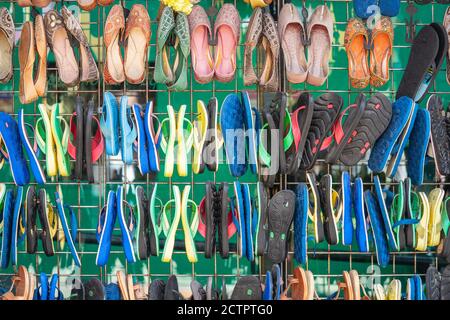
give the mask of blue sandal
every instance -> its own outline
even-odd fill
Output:
[[[96,259],[96,266],[105,266],[108,260],[111,248],[111,238],[117,215],[116,208],[116,193],[113,191],[109,191],[108,196],[107,202],[105,206],[101,211],[99,215],[99,219],[97,229],[97,239],[99,243]]]
[[[119,128],[118,113],[119,107],[116,99],[114,95],[110,92],[105,92],[102,110],[102,115],[100,121],[100,126],[104,137],[106,150],[106,154],[110,156],[115,156],[119,154]]]

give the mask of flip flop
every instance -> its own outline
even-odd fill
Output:
[[[37,219],[37,201],[35,187],[30,185],[27,190],[26,197],[25,209],[26,221],[26,241],[27,253],[32,254],[36,253],[37,249],[38,241],[38,233],[36,225]]]
[[[48,300],[49,292],[49,283],[47,275],[43,272],[41,272],[39,278],[40,282],[40,286],[35,289],[33,300]]]
[[[273,266],[272,264],[272,270],[271,272],[274,285],[273,288],[273,300],[280,300],[281,290],[282,281],[281,276],[281,270],[279,265],[278,264],[274,264]]]
[[[420,219],[418,215],[419,222],[416,227],[416,242],[415,249],[418,251],[427,251],[428,235],[428,229],[430,217],[430,205],[427,196],[423,191],[418,193],[420,200]]]
[[[164,172],[164,177],[172,177],[173,173],[173,169],[175,164],[174,154],[176,135],[176,126],[177,128],[175,111],[171,105],[167,105],[168,118],[164,119],[161,123],[162,132],[164,132],[164,124],[167,120],[169,123],[169,137],[166,144],[165,141],[164,134],[161,135],[162,139],[161,143],[162,151],[166,154]]]
[[[18,122],[19,134],[23,145],[27,154],[31,169],[35,179],[38,184],[46,184],[46,179],[45,174],[42,169],[38,159],[37,150],[38,147],[35,139],[34,144],[32,147],[27,132],[25,127],[29,125],[25,123],[24,117],[24,113],[23,109],[20,109],[18,115]],[[34,127],[30,126],[33,131],[34,136]]]
[[[258,182],[256,187],[257,199],[254,204],[254,208],[257,219],[255,226],[255,231],[254,242],[255,246],[254,251],[257,256],[264,256],[266,251],[267,229],[266,225],[267,221],[268,201],[269,203],[267,192],[262,182]]]
[[[407,171],[413,185],[418,186],[422,185],[424,177],[424,173],[425,159],[430,138],[431,122],[429,110],[424,109],[418,109],[412,130],[410,135],[408,148],[406,152],[407,160]]]
[[[184,233],[184,238],[186,251],[186,255],[189,262],[194,263],[198,261],[196,248],[194,238],[198,230],[199,220],[198,208],[194,201],[189,200],[190,186],[185,186],[182,193],[181,198],[181,220]],[[191,212],[190,217],[188,215],[188,204],[191,208]]]
[[[405,225],[405,229],[406,247],[413,249],[416,247],[416,224],[420,221],[416,218],[418,217],[418,213],[420,209],[420,199],[419,195],[415,192],[411,190],[411,182],[410,178],[406,178],[404,182],[405,186],[405,205],[406,203],[405,212],[405,219],[406,217]]]
[[[234,183],[235,205],[232,200],[231,205],[232,211],[236,212],[236,217],[237,223],[235,223],[239,234],[238,241],[238,252],[240,257],[247,256],[247,246],[246,241],[247,243],[245,228],[246,228],[245,221],[244,194],[243,196],[242,188],[241,184],[236,180]]]
[[[150,215],[149,220],[149,231],[150,229],[149,238],[149,246],[150,252],[152,256],[159,256],[159,235],[161,234],[162,230],[160,222],[160,214],[162,213],[163,207],[162,202],[156,196],[158,187],[158,183],[155,183],[152,189],[150,198],[149,207],[149,211]],[[157,211],[157,201],[159,201],[159,211]]]
[[[440,300],[441,298],[441,275],[437,269],[437,268],[431,265],[427,268],[426,275],[426,300]]]
[[[179,289],[177,278],[175,275],[171,275],[168,279],[165,288],[164,296],[164,300],[182,300],[182,298],[180,294]]]
[[[157,279],[152,281],[149,287],[148,300],[164,300],[165,287],[166,285],[163,280]]]
[[[287,109],[287,98],[286,94],[282,92],[278,92],[272,102],[272,103],[276,103],[272,106],[276,110],[278,110],[278,115],[274,119],[278,118],[279,122],[278,127],[280,130],[278,137],[279,154],[279,158],[280,174],[287,174],[296,171],[297,167],[297,161],[295,161],[296,151],[294,141],[294,137],[292,131],[291,116]]]
[[[310,202],[308,210],[308,215],[314,226],[314,234],[315,242],[319,243],[323,241],[325,237],[324,233],[324,229],[322,217],[321,198],[314,173],[308,171],[306,175],[311,193],[309,196]]]
[[[137,150],[138,158],[137,156],[138,163],[138,167],[141,174],[142,175],[149,173],[150,169],[150,164],[148,155],[147,150],[148,149],[147,136],[145,131],[144,120],[144,115],[141,108],[139,104],[134,104],[132,108],[134,120],[136,124],[137,130],[136,128],[137,136]]]
[[[241,184],[243,199],[244,208],[245,230],[246,245],[247,247],[245,251],[246,255],[248,261],[254,261],[254,250],[253,227],[253,223],[252,214],[253,216],[252,204],[249,186],[247,183]]]
[[[42,231],[40,234],[42,245],[46,256],[54,256],[54,245],[53,240],[57,230],[56,225],[57,221],[57,217],[53,210],[53,206],[49,203],[46,191],[45,189],[40,189],[38,195],[38,213],[41,224]]]
[[[59,278],[58,274],[54,273],[51,278],[49,287],[48,300],[64,300],[64,297],[62,293],[58,287]]]
[[[362,179],[359,177],[357,177],[354,182],[352,193],[353,195],[353,205],[356,225],[355,232],[356,239],[358,246],[360,252],[369,252],[368,230],[367,221],[366,223],[367,215],[365,209],[364,202],[364,188]]]
[[[450,197],[446,196],[442,208],[442,229],[444,233],[445,237],[447,237],[450,225],[450,215],[449,217],[450,209]]]
[[[160,168],[159,161],[160,161],[158,153],[158,149],[160,138],[160,124],[155,132],[153,120],[157,120],[159,122],[158,118],[154,114],[154,108],[153,101],[149,101],[147,104],[144,117],[144,122],[145,132],[147,139],[147,148],[149,163],[149,167],[151,172],[159,172]]]
[[[117,271],[116,273],[117,279],[117,283],[120,289],[122,300],[130,300],[127,282],[125,274],[121,271]]]
[[[392,117],[392,106],[390,101],[382,93],[376,93],[369,99],[368,99],[363,112],[357,124],[344,142],[344,146],[339,158],[342,163],[348,166],[352,166],[358,163],[374,145],[378,139],[383,133],[389,125]]]
[[[150,254],[149,223],[150,215],[148,215],[149,211],[149,202],[146,196],[142,187],[138,186],[135,193],[136,199],[137,214],[135,234],[136,244],[136,253],[140,260],[144,260],[148,258]]]
[[[288,249],[290,227],[293,219],[295,208],[295,199],[296,201],[295,193],[290,190],[283,190],[276,193],[269,201],[268,218],[268,232],[269,234],[267,252],[267,257],[274,263],[281,263],[286,258]]]
[[[133,235],[136,222],[135,221],[134,213],[131,207],[129,207],[129,211],[128,220],[126,217],[126,213],[124,207],[124,203],[126,203],[123,193],[123,186],[118,186],[116,194],[116,209],[120,227],[122,235],[122,243],[126,259],[130,263],[136,262],[136,259],[133,246]]]
[[[384,226],[384,228],[390,249],[394,251],[398,251],[398,246],[390,220],[390,216],[388,211],[383,191],[380,180],[378,176],[374,176],[374,183],[376,198],[378,202],[378,205]]]
[[[162,258],[162,262],[170,262],[172,259],[172,257],[175,241],[176,232],[181,218],[181,207],[182,203],[180,190],[179,187],[174,185],[172,188],[173,190],[173,199],[168,201],[164,206],[163,210],[162,219],[162,227],[166,240],[164,247]],[[170,222],[169,218],[169,210],[174,208],[174,213]]]
[[[193,135],[192,124],[189,120],[185,118],[186,105],[182,105],[179,110],[177,116],[177,126],[176,130],[177,142],[177,172],[180,177],[185,177],[188,175],[187,168],[187,155],[190,151],[192,146],[192,141]],[[185,121],[188,123],[188,127],[186,129],[184,126]],[[186,133],[188,134],[186,137]]]
[[[344,300],[355,300],[353,284],[352,283],[350,275],[347,271],[343,271],[343,274],[344,282],[338,282],[338,292],[336,293],[334,298],[335,300],[339,299],[340,293],[342,289],[344,292]]]
[[[373,147],[368,163],[369,168],[376,173],[382,172],[384,169],[394,148],[402,133],[405,129],[410,120],[415,113],[416,107],[415,103],[409,97],[401,97],[392,104],[392,116],[389,125],[380,137],[376,141]]]
[[[206,297],[206,292],[201,283],[195,280],[192,280],[190,284],[190,289],[192,293],[192,300],[197,300],[195,301],[203,300],[207,300]]]
[[[72,138],[69,137],[68,144],[68,152],[72,159],[76,160],[75,165],[75,179],[81,180],[83,176],[83,167],[84,143],[83,139],[85,127],[84,121],[85,121],[84,117],[83,106],[84,102],[82,96],[77,96],[76,100],[75,111],[72,115],[69,121],[69,125]]]
[[[350,176],[347,171],[343,171],[341,175],[341,185],[342,187],[340,196],[341,200],[342,214],[342,241],[343,245],[352,245],[353,239],[353,233],[354,231],[352,217],[352,189],[351,185]]]
[[[125,164],[130,165],[133,163],[133,145],[137,137],[137,133],[136,126],[131,117],[131,109],[128,105],[128,96],[122,96],[120,101],[119,118],[121,137],[121,154],[122,160]]]
[[[398,15],[399,14],[400,6],[400,0],[379,0],[379,4],[381,13],[384,16],[394,17]]]
[[[439,188],[435,188],[429,193],[428,197],[430,208],[430,214],[428,227],[428,231],[427,246],[432,247],[438,246],[440,244],[442,227],[442,207],[445,191]]]
[[[216,97],[211,97],[207,105],[208,125],[206,134],[205,145],[203,152],[203,159],[209,171],[217,172],[219,164],[219,151],[222,142],[220,136],[220,131],[218,127],[218,102]],[[222,127],[222,133],[224,130]],[[222,108],[224,105],[222,103]]]
[[[258,278],[254,276],[243,276],[238,279],[235,286],[231,296],[231,300],[261,300],[262,294],[261,284]]]
[[[273,280],[271,271],[267,271],[266,274],[266,279],[263,293],[262,300],[264,300],[268,301],[273,300]]]
[[[420,276],[419,275],[415,275],[413,278],[415,283],[415,291],[416,289],[415,297],[416,299],[414,300],[424,300],[423,290],[422,285],[422,281]]]
[[[111,248],[111,238],[117,215],[116,208],[116,193],[113,191],[109,191],[106,205],[101,210],[99,214],[99,219],[97,228],[96,232],[97,238],[99,244],[97,253],[96,258],[96,265],[102,267],[100,266],[105,266],[108,260]]]
[[[28,170],[25,158],[23,153],[19,130],[17,123],[9,114],[0,111],[0,137],[4,144],[7,152],[13,178],[16,185],[21,186],[28,184],[30,179]]]
[[[403,181],[399,181],[398,185],[398,189],[397,193],[393,197],[392,204],[390,208],[390,217],[393,231],[394,231],[396,242],[398,246],[398,251],[405,249],[406,245],[406,239],[405,226],[404,222],[406,211],[406,204],[405,200],[406,200],[405,194],[404,185]]]
[[[208,113],[203,101],[199,100],[197,102],[197,113],[196,120],[193,121],[193,146],[194,148],[192,164],[192,171],[196,174],[203,173],[205,168],[205,163],[203,157],[203,152],[205,145],[209,123],[208,122]]]
[[[397,91],[396,98],[404,96],[410,97],[416,102],[420,102],[425,96],[433,82],[437,74],[440,69],[448,49],[448,40],[446,32],[442,25],[437,23],[433,23],[423,27],[416,36],[412,45],[408,63]]]
[[[446,266],[442,272],[441,274],[442,278],[441,285],[441,300],[449,300],[450,298],[450,267],[448,266]]]
[[[241,97],[245,115],[244,119],[246,130],[246,141],[248,145],[248,162],[251,170],[253,174],[258,174],[258,169],[257,156],[259,131],[256,127],[255,121],[254,108],[252,107],[248,92],[246,91],[241,91]]]
[[[116,99],[114,95],[110,92],[105,92],[102,110],[102,115],[100,121],[100,126],[105,140],[106,154],[110,156],[115,156],[119,154],[119,126],[118,113],[119,107]]]
[[[11,264],[16,267],[17,263],[17,259],[18,245],[23,239],[22,235],[25,235],[25,233],[21,234],[21,219],[22,223],[25,218],[23,214],[24,212],[22,205],[23,191],[23,187],[18,187],[17,192],[15,196],[13,213],[12,220],[12,226],[11,230],[12,234],[11,241]]]
[[[33,293],[29,291],[33,289],[30,288],[31,276],[25,266],[19,266],[18,270],[16,274],[12,276],[12,284],[11,289],[2,295],[1,300],[29,300]]]
[[[67,150],[68,146],[69,135],[70,131],[69,126],[65,119],[59,116],[59,104],[55,104],[51,109],[51,118],[50,116],[51,129],[56,151],[56,158],[58,169],[59,176],[66,177],[70,176],[71,171],[69,157]],[[61,122],[64,126],[64,132],[62,128]]]
[[[342,213],[342,205],[338,209],[339,203],[339,198],[337,192],[333,190],[332,185],[332,177],[329,173],[321,177],[319,188],[322,212],[322,218],[324,229],[325,238],[330,245],[335,245],[339,243],[339,241],[337,225],[340,220]]]
[[[401,287],[402,285],[399,279],[393,279],[389,285],[387,290],[387,294],[386,296],[387,300],[402,300],[401,297]]]
[[[105,287],[102,282],[98,279],[97,278],[93,278],[84,284],[86,295],[86,300],[105,300],[106,293],[105,291]]]
[[[319,153],[322,149],[322,144],[325,139],[327,134],[331,129],[339,114],[342,106],[343,101],[341,97],[333,93],[325,93],[315,100],[314,105],[314,112],[307,138],[300,168],[303,170],[307,170],[313,167]]]

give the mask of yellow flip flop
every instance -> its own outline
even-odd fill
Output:
[[[50,121],[52,134],[55,145],[56,153],[56,157],[59,175],[63,177],[67,177],[71,175],[71,171],[68,150],[68,144],[70,133],[69,126],[67,122],[63,117],[59,115],[59,105],[57,102],[52,108]]]
[[[179,177],[184,177],[188,175],[187,167],[187,155],[192,147],[193,142],[192,123],[187,119],[185,119],[186,105],[182,105],[178,113],[177,118],[177,126],[176,130],[177,142],[177,169]],[[188,134],[187,138],[185,135],[184,121],[188,123],[188,127],[186,131]]]
[[[46,169],[48,177],[56,177],[58,170],[56,158],[56,151],[52,133],[51,124],[48,112],[47,106],[44,104],[39,104],[38,106],[41,116],[37,119],[35,131],[35,138],[41,152],[45,154],[46,158]]]
[[[388,287],[387,292],[386,300],[401,300],[401,284],[400,280],[396,279],[393,279],[390,283]]]
[[[189,197],[191,186],[187,185],[183,190],[181,197],[181,217],[182,225],[184,233],[184,237],[186,250],[186,254],[189,262],[194,263],[198,261],[194,238],[196,234],[198,229],[199,221],[198,208],[194,201],[190,200]],[[191,208],[191,219],[188,218],[188,204]]]
[[[420,205],[421,217],[419,222],[416,228],[416,251],[426,251],[427,247],[428,239],[428,226],[430,218],[430,207],[428,199],[424,192],[419,192]]]
[[[176,232],[178,227],[181,216],[181,196],[179,187],[174,185],[173,187],[173,199],[168,201],[164,206],[163,210],[162,219],[162,226],[163,232],[166,237],[162,258],[162,262],[169,262],[172,260],[172,256],[174,248]],[[169,215],[170,209],[174,209],[174,213],[170,220]]]
[[[445,193],[442,189],[438,188],[434,188],[430,193],[428,197],[430,205],[430,216],[428,226],[428,241],[427,246],[438,246],[440,242],[442,226],[442,205]]]
[[[197,117],[193,124],[193,145],[194,149],[193,156],[192,169],[195,174],[203,173],[205,165],[202,156],[208,128],[208,116],[206,107],[203,101],[199,100],[197,102]]]

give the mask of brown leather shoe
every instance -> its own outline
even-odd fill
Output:
[[[42,97],[45,96],[46,91],[47,79],[47,70],[46,72],[47,64],[47,44],[45,32],[44,23],[42,15],[37,15],[35,19],[34,29],[35,41],[35,46],[38,57],[38,65],[34,80],[34,84],[37,94]]]
[[[109,84],[119,84],[125,81],[125,77],[123,61],[120,48],[120,41],[125,28],[125,21],[123,9],[120,5],[114,5],[110,11],[105,24],[104,31],[104,44],[106,48],[106,59],[103,70],[105,82]]]
[[[64,6],[61,10],[61,14],[63,18],[65,25],[67,29],[72,35],[80,44],[79,48],[80,56],[80,70],[81,68],[80,81],[85,82],[95,81],[99,79],[99,72],[95,60],[93,56],[86,36],[82,29],[80,24],[73,14]]]
[[[45,25],[47,41],[54,54],[59,75],[61,81],[69,87],[73,87],[79,83],[79,70],[78,63],[75,57],[74,51],[70,43],[66,29],[62,18],[57,11],[51,10],[46,13],[44,20],[44,25]]]
[[[7,83],[11,78],[13,74],[12,56],[13,52],[14,40],[14,23],[12,17],[6,8],[0,8],[0,52],[3,52],[0,56],[0,83]]]
[[[254,84],[258,82],[258,78],[255,72],[253,64],[253,53],[257,46],[260,40],[262,35],[263,23],[263,13],[261,8],[255,8],[249,22],[248,29],[247,29],[245,46],[244,55],[244,85],[248,86]]]
[[[28,21],[23,24],[19,46],[19,58],[20,70],[19,93],[19,99],[22,104],[28,104],[38,99],[38,95],[35,88],[33,78],[33,70],[35,58],[35,54],[34,47],[35,49],[34,38],[34,30],[32,22]]]
[[[265,53],[265,62],[264,66],[263,71],[260,77],[260,85],[264,87],[267,91],[278,91],[279,82],[278,71],[280,48],[280,43],[278,34],[276,26],[273,18],[271,14],[267,12],[263,14],[263,34],[262,43]]]
[[[77,0],[77,2],[80,8],[86,11],[90,11],[94,9],[97,5],[97,1],[95,0]]]
[[[125,47],[124,70],[127,81],[132,84],[138,84],[144,81],[146,74],[148,62],[148,48],[151,36],[150,19],[147,10],[143,5],[135,4],[132,7],[126,23],[125,36]]]

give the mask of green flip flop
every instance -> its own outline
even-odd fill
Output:
[[[41,116],[37,119],[35,131],[35,136],[37,144],[42,153],[46,155],[46,169],[48,177],[55,177],[58,171],[58,167],[56,159],[57,158],[54,140],[53,138],[51,124],[46,105],[40,103],[38,106]]]

